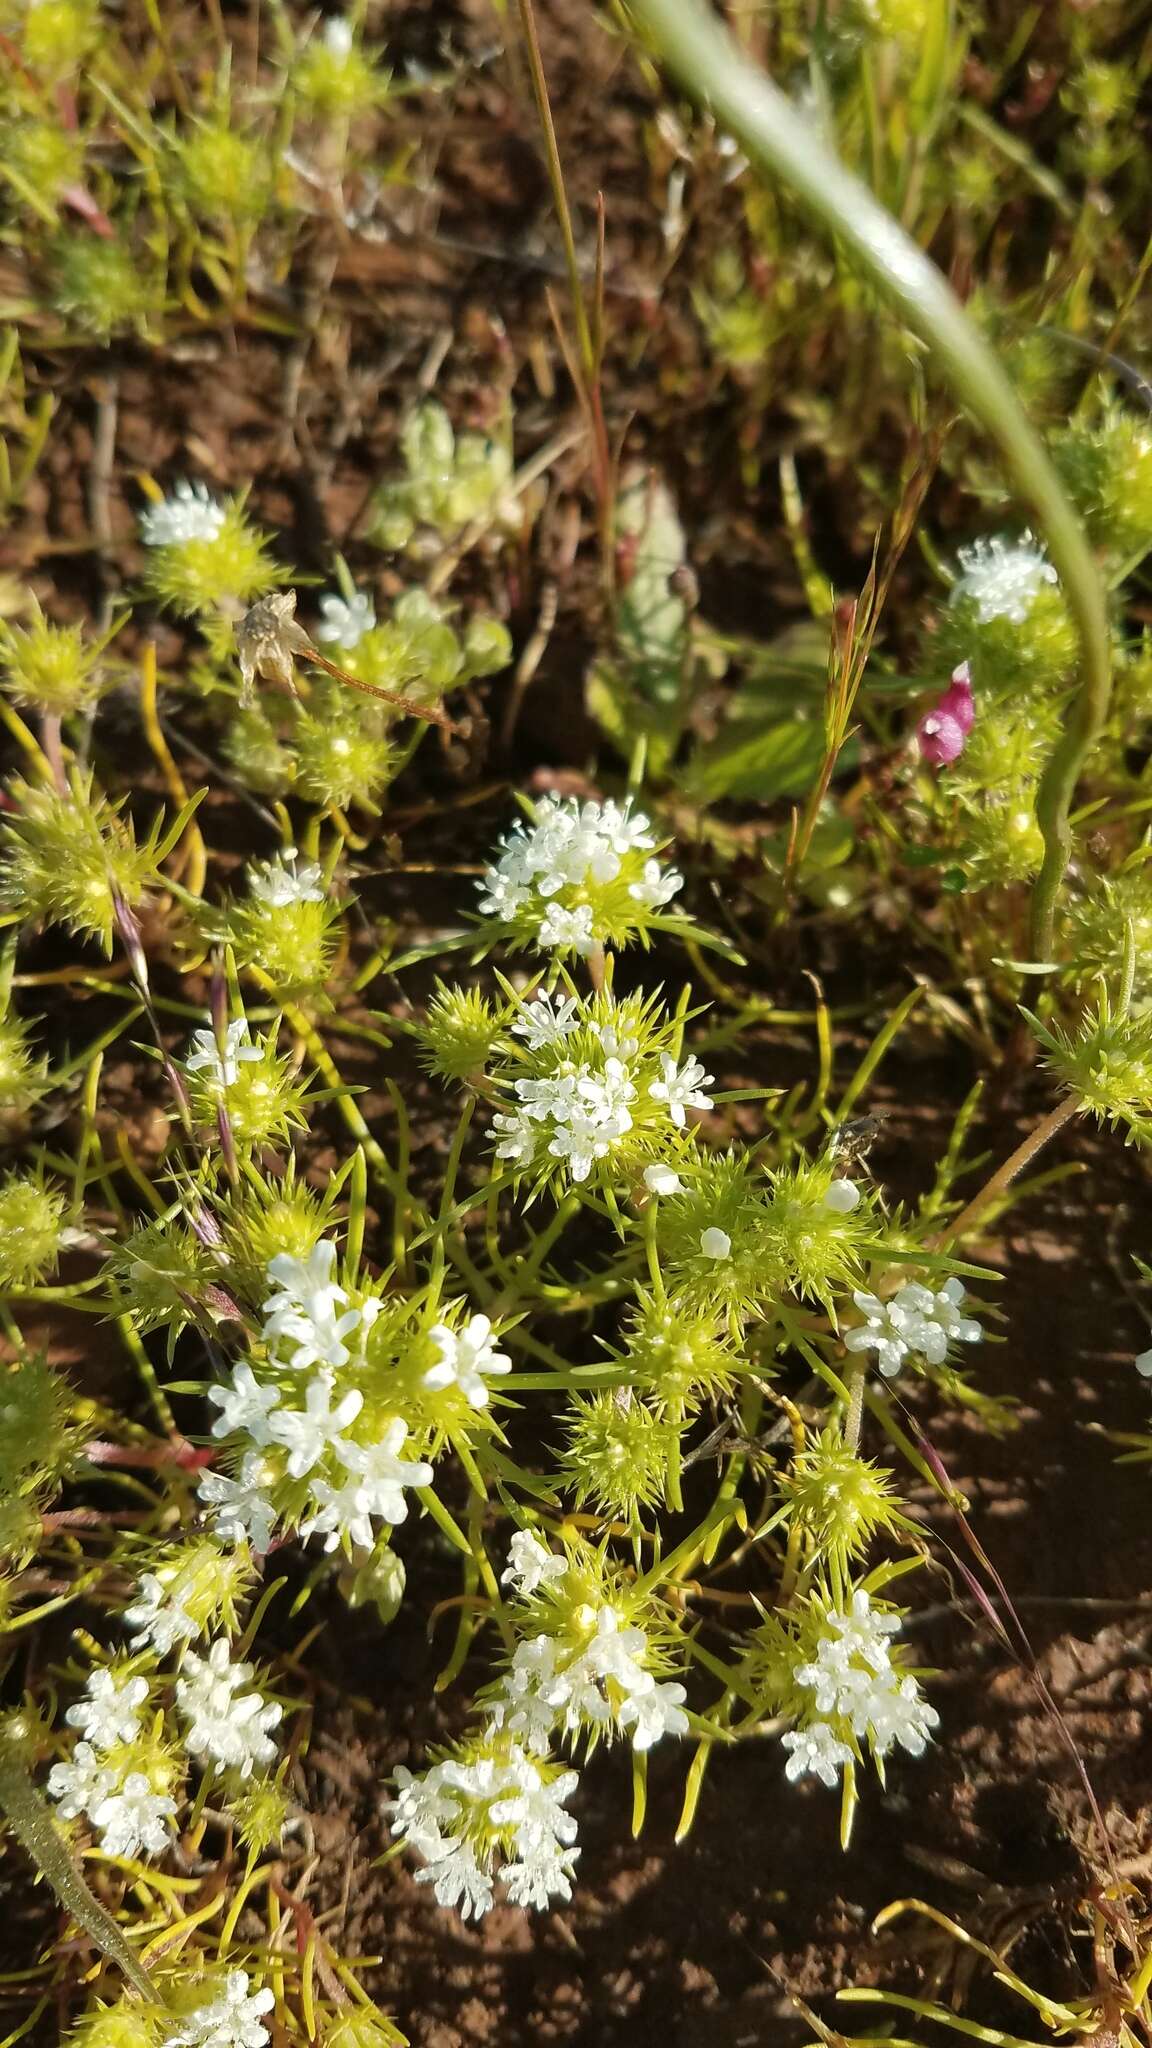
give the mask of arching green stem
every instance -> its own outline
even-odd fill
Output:
[[[1071,850],[1069,814],[1078,774],[1108,712],[1111,676],[1107,598],[1093,554],[1055,472],[993,351],[969,319],[940,271],[863,184],[837,159],[814,126],[746,56],[704,0],[630,0],[631,10],[688,94],[707,105],[752,161],[790,191],[822,228],[835,235],[929,349],[932,362],[960,401],[997,444],[1014,487],[1041,527],[1079,632],[1082,655],[1081,681],[1063,732],[1042,776],[1036,807],[1046,851],[1033,896],[1031,947],[1037,961],[1051,958],[1055,904]]]

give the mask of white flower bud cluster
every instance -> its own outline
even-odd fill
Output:
[[[890,1300],[883,1301],[871,1293],[855,1290],[852,1299],[865,1318],[864,1323],[844,1333],[845,1348],[853,1352],[875,1351],[882,1376],[894,1377],[908,1357],[922,1357],[931,1365],[942,1365],[952,1342],[973,1343],[983,1339],[983,1327],[974,1319],[959,1313],[966,1292],[961,1282],[953,1276],[937,1292],[917,1282],[906,1282]]]
[[[333,645],[344,650],[353,651],[364,637],[377,626],[377,617],[371,600],[365,593],[357,592],[350,599],[331,593],[321,598],[319,608],[321,617],[314,636],[320,645]],[[330,28],[336,24],[329,22]]]
[[[264,1304],[262,1339],[281,1375],[301,1375],[298,1400],[287,1398],[283,1384],[261,1380],[245,1360],[234,1366],[231,1384],[209,1390],[220,1413],[212,1429],[215,1437],[247,1437],[253,1448],[244,1456],[237,1479],[207,1472],[200,1482],[200,1496],[215,1512],[215,1530],[226,1541],[248,1540],[257,1551],[267,1549],[278,1515],[266,1485],[280,1470],[293,1480],[308,1479],[312,1513],[301,1529],[302,1536],[323,1535],[330,1550],[345,1539],[369,1549],[375,1541],[374,1517],[395,1526],[407,1517],[406,1487],[429,1485],[433,1475],[429,1464],[401,1457],[409,1427],[401,1417],[390,1418],[374,1442],[359,1443],[346,1435],[361,1413],[365,1397],[353,1386],[336,1397],[336,1374],[352,1360],[349,1339],[364,1338],[383,1306],[373,1295],[354,1303],[334,1275],[337,1246],[322,1239],[304,1260],[286,1253],[275,1256],[266,1268],[272,1291]],[[463,1385],[472,1406],[484,1372],[507,1372],[510,1362],[491,1348],[487,1318],[478,1318],[463,1332],[444,1332],[439,1369],[449,1368],[451,1380]],[[263,1456],[271,1446],[282,1454],[276,1463]]]
[[[849,1731],[859,1741],[867,1740],[875,1757],[883,1758],[895,1743],[919,1757],[938,1724],[938,1714],[924,1699],[915,1678],[892,1663],[888,1638],[900,1629],[900,1616],[874,1612],[868,1592],[857,1588],[848,1611],[830,1611],[813,1660],[796,1668],[796,1683],[812,1692],[816,1719],[781,1738],[790,1755],[784,1774],[791,1780],[814,1774],[830,1787],[836,1784],[839,1770],[855,1753],[844,1737]]]
[[[197,2005],[165,2039],[162,2048],[263,2048],[270,2036],[262,2018],[275,2006],[275,1995],[267,1986],[250,1994],[248,1974],[243,1969],[227,1972],[220,1987],[213,1996]]]
[[[203,484],[179,480],[169,495],[143,512],[139,521],[141,538],[148,547],[181,546],[191,542],[216,540],[226,521],[225,508],[214,499]]]
[[[497,1873],[512,1903],[543,1908],[552,1897],[570,1898],[576,1858],[576,1823],[564,1805],[578,1786],[576,1771],[552,1773],[515,1743],[504,1743],[470,1760],[446,1759],[418,1777],[402,1767],[395,1773],[400,1795],[389,1805],[392,1826],[426,1862],[416,1881],[432,1884],[441,1906],[458,1906],[464,1918],[481,1916],[493,1903],[493,1878]]]
[[[112,1670],[97,1670],[88,1679],[85,1697],[67,1712],[66,1721],[82,1733],[69,1759],[52,1766],[47,1787],[62,1819],[69,1820],[85,1815],[95,1831],[102,1850],[109,1856],[131,1859],[162,1854],[170,1842],[169,1820],[177,1810],[174,1799],[162,1790],[157,1790],[131,1754],[141,1731],[140,1711],[149,1693],[148,1681],[141,1676],[118,1677]]]
[[[628,898],[639,912],[659,910],[682,888],[682,877],[653,858],[639,860],[656,845],[648,817],[631,811],[631,803],[579,801],[546,797],[537,805],[533,824],[517,826],[503,843],[496,862],[487,869],[481,885],[480,911],[505,923],[524,919],[538,944],[548,950],[572,950],[586,958],[601,939],[596,927],[596,893],[624,879]]]
[[[554,999],[544,996],[529,1005],[512,1032],[526,1038],[529,1053],[561,1052],[553,1072],[515,1079],[516,1110],[495,1115],[496,1156],[524,1169],[558,1160],[574,1184],[586,1182],[597,1163],[610,1156],[634,1126],[638,1096],[664,1106],[673,1129],[683,1130],[689,1109],[708,1110],[713,1098],[703,1091],[712,1078],[694,1057],[680,1065],[670,1052],[660,1054],[656,1078],[637,1058],[638,1040],[606,1024],[589,1027],[599,1046],[599,1059],[579,1062],[562,1057],[564,1043],[581,1025],[576,1005],[569,998],[553,1008]]]
[[[267,1701],[253,1683],[253,1667],[245,1662],[231,1662],[228,1640],[219,1637],[203,1657],[189,1650],[185,1655],[175,1689],[178,1709],[186,1722],[185,1745],[190,1755],[236,1773],[244,1781],[273,1762],[277,1751],[268,1731],[283,1717],[279,1703]]]
[[[1057,572],[1028,531],[1015,542],[1001,536],[982,538],[958,552],[959,575],[949,598],[953,605],[966,598],[975,605],[978,622],[984,624],[1001,617],[1017,625],[1025,622],[1041,589],[1058,584]]]

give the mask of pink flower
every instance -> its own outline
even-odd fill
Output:
[[[918,721],[916,735],[922,758],[932,765],[941,766],[953,762],[962,752],[974,722],[975,714],[969,666],[966,661],[954,670],[949,686],[933,708]]]

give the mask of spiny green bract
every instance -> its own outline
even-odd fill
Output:
[[[1152,1012],[1136,1015],[1122,1013],[1105,990],[1075,1028],[1068,1029],[1058,1024],[1048,1027],[1029,1011],[1024,1011],[1046,1051],[1045,1065],[1078,1097],[1083,1107],[1101,1121],[1126,1130],[1129,1140],[1152,1141]]]
[[[0,823],[0,902],[26,920],[63,924],[79,935],[93,936],[110,956],[118,896],[129,907],[138,905],[158,878],[156,862],[161,855],[161,821],[156,821],[143,845],[137,845],[131,821],[122,815],[123,800],[113,803],[95,788],[92,773],[75,769],[66,792],[16,779],[8,787],[13,806]]]
[[[836,1173],[830,1163],[813,1162],[765,1176],[740,1153],[702,1158],[686,1171],[684,1192],[661,1200],[656,1240],[674,1309],[682,1298],[693,1309],[721,1309],[738,1318],[768,1309],[793,1291],[829,1306],[835,1293],[860,1277],[862,1254],[875,1241],[877,1225],[867,1198],[848,1214],[827,1205],[826,1196]]]
[[[245,785],[257,793],[272,796],[283,796],[291,789],[295,771],[295,763],[293,755],[262,706],[255,705],[237,710],[225,730],[222,744],[225,758]]]
[[[1053,457],[1097,545],[1118,557],[1131,558],[1152,549],[1152,427],[1146,418],[1138,418],[1111,406],[1094,425],[1072,424],[1054,441]]]
[[[651,1402],[656,1412],[687,1418],[697,1412],[702,1403],[729,1392],[744,1361],[729,1337],[719,1315],[709,1310],[694,1311],[679,1299],[674,1306],[638,1288],[625,1328],[623,1346],[612,1354],[626,1372],[628,1385]]]
[[[296,756],[296,791],[309,802],[342,811],[352,806],[374,813],[395,772],[396,752],[392,742],[378,729],[381,722],[375,706],[360,707],[348,701],[350,693],[320,687],[311,696],[308,710],[298,713],[292,737]]]
[[[86,646],[82,628],[78,625],[60,626],[48,622],[34,599],[32,623],[27,628],[0,621],[0,667],[7,692],[19,704],[33,707],[42,712],[62,717],[92,705],[102,685],[98,666],[104,648]]]
[[[0,1003],[0,1116],[13,1119],[28,1109],[44,1094],[47,1083],[47,1060],[35,1055],[29,1043],[31,1026]]]
[[[74,1454],[77,1436],[70,1422],[71,1390],[42,1355],[26,1352],[13,1361],[0,1365],[0,1490],[12,1495],[35,1493],[54,1487],[67,1469]]]
[[[228,1807],[239,1839],[254,1859],[279,1844],[292,1809],[292,1803],[283,1783],[277,1778],[258,1776],[251,1781],[229,1789]]]
[[[565,1419],[567,1441],[559,1460],[562,1481],[580,1507],[590,1504],[601,1513],[630,1522],[640,1513],[664,1502],[672,1437],[669,1425],[625,1387],[572,1400]]]
[[[193,213],[209,223],[229,222],[242,227],[253,227],[265,216],[273,195],[273,173],[267,147],[258,139],[243,132],[226,119],[197,123],[171,143],[175,162],[174,188]]]
[[[902,1517],[893,1494],[893,1476],[862,1456],[845,1443],[840,1425],[830,1424],[798,1454],[790,1471],[780,1477],[780,1489],[818,1556],[832,1551],[845,1560],[863,1555],[878,1529],[894,1526]]]
[[[1077,632],[1060,589],[1047,583],[1037,590],[1022,620],[1002,616],[980,619],[975,599],[958,592],[939,617],[927,642],[933,667],[945,674],[967,660],[977,702],[1026,690],[1040,696],[1068,687],[1074,679],[1079,650]]]
[[[1114,876],[1086,876],[1084,894],[1067,900],[1065,924],[1078,971],[1099,975],[1113,975],[1131,934],[1134,956],[1134,994],[1140,998],[1152,992],[1152,863],[1144,849]]]
[[[83,180],[84,138],[61,127],[58,122],[34,119],[14,119],[0,127],[0,154],[2,162],[1,174],[19,199],[35,214],[57,222],[64,192]]]
[[[174,1335],[194,1320],[198,1310],[205,1311],[208,1288],[222,1279],[219,1263],[196,1232],[180,1219],[149,1222],[127,1232],[113,1250],[111,1264],[117,1307],[131,1318],[141,1333],[168,1327]]]
[[[384,103],[390,90],[390,74],[377,68],[374,55],[357,43],[351,22],[338,15],[317,26],[293,59],[288,76],[302,115],[353,118]]]
[[[49,248],[50,297],[57,310],[85,334],[105,343],[117,334],[132,330],[146,336],[163,307],[163,283],[155,276],[154,259],[118,238],[102,238],[85,229],[61,232]]]
[[[306,1104],[313,1079],[300,1073],[290,1055],[278,1055],[275,1046],[276,1031],[273,1026],[263,1038],[244,1045],[234,1065],[226,1053],[223,1063],[195,1069],[185,1064],[186,1083],[194,1118],[205,1130],[216,1131],[222,1113],[235,1143],[248,1148],[288,1140],[292,1132],[307,1126]]]
[[[450,987],[439,981],[425,1019],[413,1028],[421,1063],[433,1076],[454,1083],[479,1082],[496,1050],[507,1051],[502,1019],[489,998],[476,988]]]
[[[14,1173],[0,1181],[0,1288],[21,1286],[43,1279],[55,1269],[61,1242],[64,1195],[48,1186],[39,1177]]]

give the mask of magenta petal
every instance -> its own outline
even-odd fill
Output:
[[[918,722],[916,734],[922,757],[932,765],[946,765],[959,757],[974,723],[975,709],[968,665],[965,661],[954,671],[948,688],[933,707]]]
[[[953,762],[962,753],[966,738],[966,730],[955,717],[937,708],[923,717],[917,727],[917,736],[922,758],[932,765],[941,766]]]

